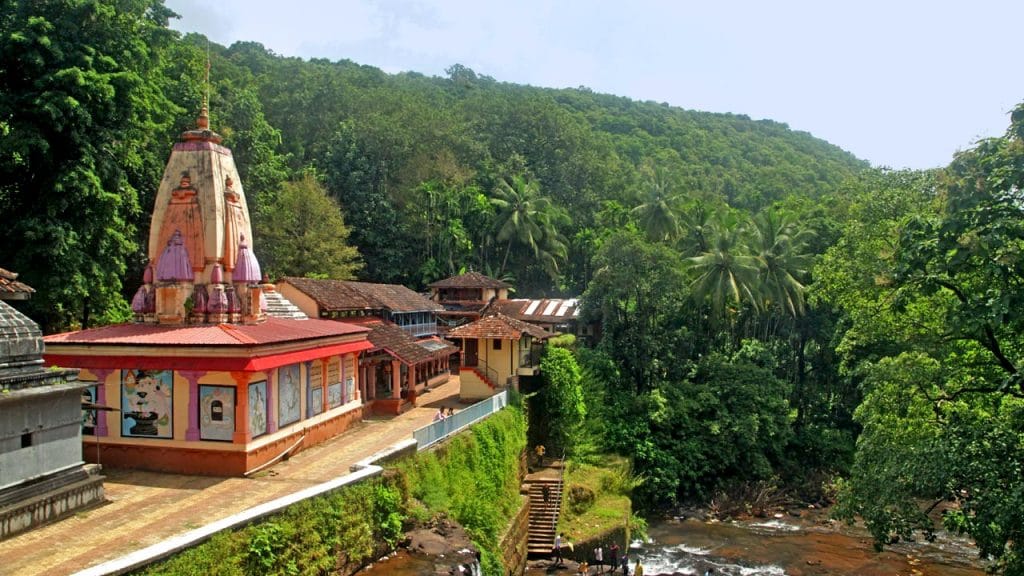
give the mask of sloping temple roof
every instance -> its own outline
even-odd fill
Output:
[[[443,310],[443,307],[418,293],[402,285],[369,283],[350,281],[293,277],[280,278],[279,283],[288,283],[314,300],[322,311],[335,311],[368,309],[372,310],[385,309],[395,312],[419,312]]]
[[[458,349],[448,343],[435,338],[418,340],[397,326],[381,322],[366,325],[371,328],[367,339],[377,348],[387,351],[406,364],[413,365],[439,358],[446,358]]]
[[[511,288],[510,284],[484,275],[478,272],[473,271],[462,274],[437,281],[428,285],[429,288]]]
[[[0,268],[0,300],[27,299],[31,293],[36,292],[33,288],[17,280],[19,274]]]
[[[538,339],[545,339],[553,335],[539,327],[499,313],[494,315],[487,316],[473,322],[454,328],[447,334],[447,338],[480,338],[510,340],[519,340],[524,333]]]

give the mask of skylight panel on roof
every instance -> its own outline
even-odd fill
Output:
[[[532,300],[526,310],[525,309],[524,315],[532,315],[540,304],[542,300]]]
[[[560,301],[556,300],[551,300],[548,304],[542,314],[544,316],[551,316],[558,305]]]
[[[567,313],[568,309],[571,305],[571,301],[567,300],[563,300],[555,315],[560,317],[565,315]]]

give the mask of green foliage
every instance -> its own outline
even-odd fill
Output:
[[[257,214],[255,225],[261,239],[261,251],[266,269],[274,278],[282,276],[317,276],[343,280],[351,279],[362,264],[357,250],[346,242],[350,232],[344,221],[338,205],[330,198],[312,175],[307,174],[301,181],[286,183],[267,206],[265,211]]]
[[[400,462],[395,466],[406,478],[410,496],[419,501],[433,514],[445,513],[464,527],[482,554],[481,563],[484,574],[503,574],[499,536],[520,505],[519,486],[519,462],[526,445],[526,417],[518,407],[511,406],[473,426],[470,434],[460,434],[439,448]]]
[[[540,368],[545,384],[540,396],[540,408],[544,416],[544,425],[547,432],[548,446],[555,454],[574,453],[584,419],[587,413],[587,408],[581,382],[581,371],[576,359],[572,352],[567,349],[548,345],[545,349]]]
[[[994,560],[993,570],[1011,574],[1024,573],[1024,556],[1020,548],[1024,520],[1019,513],[1024,484],[1020,463],[1022,452],[1021,415],[1024,387],[1019,368],[1024,357],[1024,330],[1017,310],[1024,304],[1024,293],[1019,282],[1024,244],[1024,214],[1020,194],[1024,173],[1024,106],[1019,106],[1006,136],[982,141],[975,148],[959,154],[945,171],[937,174],[883,175],[875,182],[884,184],[854,200],[848,230],[819,266],[823,299],[841,309],[844,328],[838,348],[850,379],[861,379],[865,399],[855,413],[863,427],[851,476],[842,486],[839,514],[847,518],[863,516],[879,544],[933,530],[933,519],[926,513],[945,502],[944,525],[974,538],[982,556]]]
[[[617,397],[616,402],[605,402],[601,415],[612,423],[603,429],[608,449],[633,458],[635,474],[643,480],[633,495],[640,505],[647,509],[676,501],[680,498],[707,495],[723,481],[736,478],[750,480],[769,478],[782,462],[791,433],[788,406],[789,386],[766,369],[741,358],[727,358],[717,353],[703,358],[684,379],[665,382],[645,393],[635,396],[609,378],[614,374],[600,355],[585,355],[589,377],[605,379],[606,393]]]
[[[636,231],[625,231],[610,235],[594,258],[594,278],[583,298],[584,306],[583,321],[601,323],[603,335],[601,345],[615,361],[623,376],[640,392],[650,389],[666,378],[670,369],[684,359],[692,336],[685,324],[688,315],[686,308],[687,295],[680,257],[665,245],[647,243]]]
[[[6,223],[0,230],[0,244],[8,248],[4,267],[18,271],[37,291],[28,308],[47,333],[76,325],[87,326],[114,309],[123,309],[122,283],[129,260],[137,251],[136,229],[143,219],[138,202],[138,189],[155,186],[167,147],[160,139],[177,107],[164,96],[165,79],[161,76],[162,51],[174,37],[165,27],[170,13],[160,0],[100,1],[75,0],[5,1],[0,22],[0,116],[4,121],[0,141],[0,217]]]
[[[400,536],[404,507],[399,487],[387,481],[373,480],[350,486],[336,492],[301,502],[268,519],[233,532],[222,532],[206,542],[137,573],[151,575],[196,576],[240,576],[244,574],[291,575],[313,576],[331,573],[339,566],[357,566],[374,557],[382,541],[392,546]]]
[[[639,482],[633,475],[629,459],[607,454],[601,456],[594,464],[582,463],[574,459],[568,461],[564,479],[567,493],[567,501],[559,520],[559,529],[570,541],[581,542],[606,538],[615,531],[623,528],[628,518],[631,530],[631,538],[643,538],[646,526],[641,519],[633,516],[630,495]]]

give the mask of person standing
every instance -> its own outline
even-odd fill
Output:
[[[622,576],[629,576],[629,572],[628,553],[624,553],[621,560]]]
[[[610,572],[614,573],[614,572],[619,565],[618,562],[618,554],[619,548],[616,542],[613,541],[609,548],[609,560],[608,564],[610,568]]]
[[[556,536],[554,541],[555,565],[559,565],[563,564],[562,551],[561,553],[562,541],[562,534],[558,533]]]
[[[604,566],[603,557],[603,547],[599,542],[597,546],[594,550],[594,564],[597,569],[597,573],[603,573],[603,564]]]
[[[644,576],[644,568],[638,555],[634,569],[634,576]]]

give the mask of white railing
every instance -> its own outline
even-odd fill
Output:
[[[491,397],[470,406],[442,420],[437,421],[413,431],[413,436],[418,444],[418,450],[423,450],[433,444],[499,411],[508,405],[508,391],[503,391]]]

